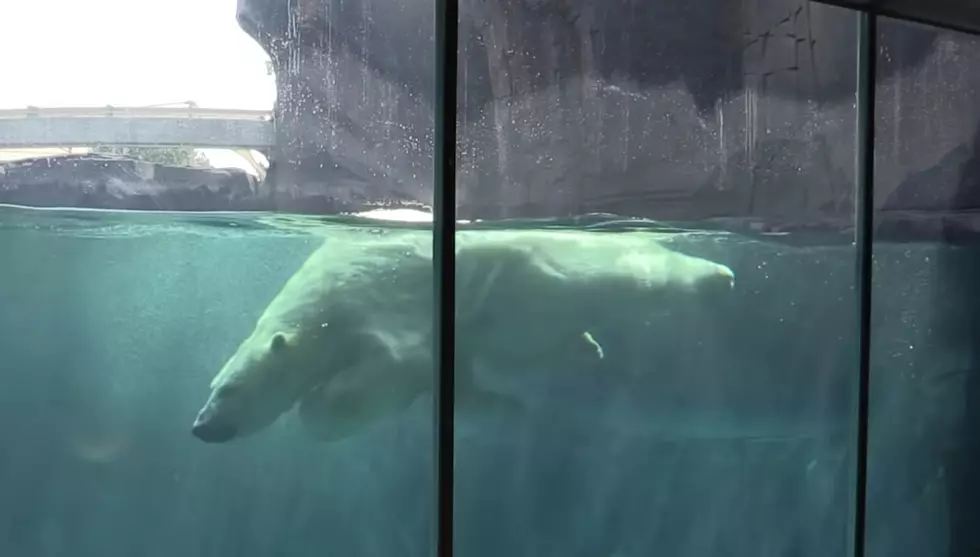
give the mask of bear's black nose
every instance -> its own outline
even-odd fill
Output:
[[[236,435],[236,429],[232,426],[215,421],[203,420],[196,420],[192,428],[192,434],[202,441],[209,443],[223,443],[232,440]]]

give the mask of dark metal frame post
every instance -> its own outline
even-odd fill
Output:
[[[454,536],[454,442],[455,246],[456,206],[455,164],[458,34],[458,0],[435,0],[435,55],[436,61],[435,84],[434,175],[433,209],[434,327],[436,333],[433,347],[436,365],[435,385],[433,391],[434,415],[435,531],[434,540],[436,557],[452,557]]]
[[[872,266],[874,223],[875,101],[877,49],[877,15],[861,11],[858,27],[856,170],[856,207],[857,288],[859,295],[859,361],[855,480],[852,552],[853,557],[865,557],[867,472],[870,388]]]

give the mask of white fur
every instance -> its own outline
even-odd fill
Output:
[[[352,233],[353,238],[328,238],[304,263],[266,308],[254,329],[211,382],[212,392],[197,421],[231,426],[239,438],[265,428],[298,402],[306,430],[319,439],[335,439],[354,434],[373,422],[405,410],[418,397],[432,391],[433,292],[430,235],[407,231],[374,236],[365,232]],[[697,294],[705,289],[726,290],[733,286],[733,273],[723,265],[667,249],[649,232],[515,231],[464,231],[457,235],[457,404],[463,410],[485,406],[519,409],[517,401],[481,388],[471,373],[473,360],[502,351],[515,358],[542,361],[573,349],[595,355],[588,331],[600,319],[610,319],[610,296],[643,307],[656,307],[672,295]]]

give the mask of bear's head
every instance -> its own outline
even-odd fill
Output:
[[[301,372],[302,367],[296,356],[296,339],[289,333],[278,331],[267,333],[257,331],[244,341],[211,382],[211,394],[197,415],[192,427],[192,434],[200,440],[210,443],[223,443],[255,433],[270,425],[281,415],[292,408],[303,392],[312,386],[306,385]]]

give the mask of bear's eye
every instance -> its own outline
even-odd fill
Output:
[[[282,350],[286,345],[286,339],[284,334],[280,333],[273,334],[271,341],[271,346],[272,350]]]

